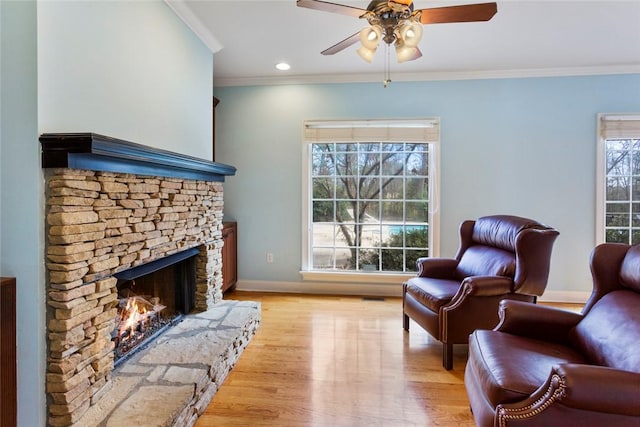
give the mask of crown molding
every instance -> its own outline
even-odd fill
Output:
[[[640,64],[623,65],[559,68],[529,69],[499,70],[434,72],[400,73],[392,73],[392,82],[448,81],[457,80],[499,79],[516,78],[557,77],[568,77],[627,74],[640,74]],[[382,82],[382,71],[378,72],[361,74],[302,75],[281,76],[273,77],[240,77],[216,78],[214,73],[214,87],[284,85],[358,83]]]
[[[221,50],[223,46],[218,40],[207,28],[202,22],[191,10],[185,3],[184,0],[163,0],[172,10],[195,34],[207,47],[214,54]]]

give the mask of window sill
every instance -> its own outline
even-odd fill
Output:
[[[353,272],[319,271],[300,271],[303,281],[328,282],[357,283],[363,283],[370,284],[374,283],[389,284],[396,284],[401,283],[416,275],[415,273],[375,273]]]

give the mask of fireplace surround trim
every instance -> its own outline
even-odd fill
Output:
[[[132,174],[201,180],[217,182],[223,182],[226,176],[236,175],[236,167],[229,165],[205,160],[194,157],[176,153],[94,133],[44,133],[39,137],[42,147],[42,168],[59,168],[82,169],[109,172],[128,173]]]

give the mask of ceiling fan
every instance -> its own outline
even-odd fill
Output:
[[[358,54],[367,62],[372,62],[376,50],[381,40],[388,46],[395,44],[398,63],[414,60],[422,56],[418,44],[422,36],[422,24],[488,21],[498,12],[496,2],[440,7],[414,10],[413,0],[372,0],[366,10],[360,8],[318,0],[297,0],[297,6],[351,16],[367,20],[369,26],[343,40],[321,52],[324,55],[333,55],[360,41],[362,45],[358,50]]]

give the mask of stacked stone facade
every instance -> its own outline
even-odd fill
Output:
[[[114,345],[111,340],[118,304],[115,273],[190,248],[197,247],[201,250],[196,260],[196,310],[204,312],[222,299],[221,261],[223,188],[222,183],[69,169],[52,169],[47,172],[47,303],[48,352],[46,386],[48,397],[48,421],[51,426],[72,425],[109,390],[114,362]]]

